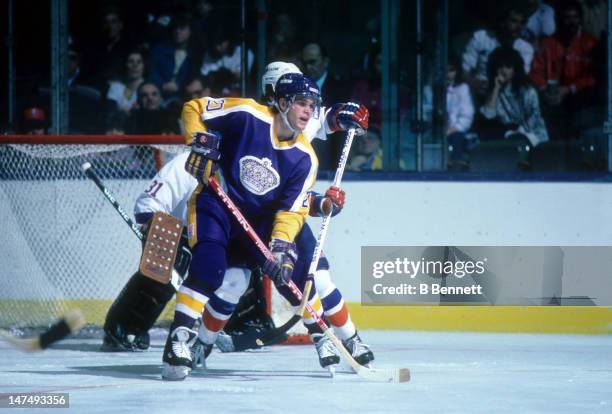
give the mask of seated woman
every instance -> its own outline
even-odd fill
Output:
[[[111,81],[107,95],[107,99],[115,101],[118,109],[128,115],[131,110],[137,103],[137,92],[138,88],[144,81],[144,61],[142,53],[136,50],[128,53],[125,64],[123,80]]]
[[[484,117],[479,124],[478,131],[481,139],[511,139],[517,142],[517,148],[519,152],[518,168],[526,170],[531,168],[530,157],[533,147],[549,140],[545,124],[540,112],[540,107],[536,90],[530,84],[520,54],[510,47],[501,47],[494,50],[490,55],[487,67],[488,79],[494,79],[489,88],[485,103],[480,109],[480,114]]]

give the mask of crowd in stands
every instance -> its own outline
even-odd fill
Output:
[[[470,152],[477,141],[504,140],[516,144],[517,168],[531,169],[531,155],[536,147],[553,140],[581,140],[585,149],[585,166],[603,169],[605,148],[602,130],[605,104],[605,52],[607,1],[601,0],[523,0],[512,2],[499,2],[496,19],[466,35],[462,48],[449,54],[446,101],[446,139],[449,151],[448,169],[464,171],[470,169]],[[149,14],[145,34],[132,33],[121,6],[109,6],[100,12],[99,23],[92,31],[101,34],[88,42],[71,35],[68,59],[68,81],[70,88],[70,133],[180,134],[180,109],[186,100],[204,96],[238,96],[240,92],[241,50],[238,13],[223,8],[223,2],[208,0],[191,0],[190,7],[169,11],[162,8]],[[295,63],[321,86],[324,106],[351,99],[362,102],[369,108],[371,131],[357,140],[349,168],[360,171],[382,169],[381,131],[383,122],[381,77],[382,57],[378,41],[374,38],[357,71],[338,73],[327,43],[299,35],[294,17],[286,12],[268,15],[267,61],[283,60]],[[41,84],[36,93],[20,110],[20,133],[39,133],[48,127],[50,88]],[[323,169],[334,169],[342,140],[330,139],[314,143]],[[400,119],[411,117],[412,95],[402,83],[399,93]],[[255,40],[247,42],[247,68],[250,86],[255,85]],[[425,106],[431,108],[431,86],[426,86]],[[258,98],[257,90],[249,89],[250,97]]]
[[[604,2],[596,1],[559,0],[554,2],[554,8],[542,1],[530,0],[524,4],[517,2],[500,11],[500,17],[493,28],[475,31],[467,43],[462,55],[462,68],[465,73],[464,77],[471,89],[476,115],[471,127],[481,140],[504,139],[516,142],[518,167],[530,170],[532,149],[550,140],[586,139],[585,132],[591,131],[588,151],[583,154],[585,166],[603,168],[603,133],[593,134],[594,129],[601,128],[603,120],[601,100],[595,99],[596,90],[603,86],[596,81],[597,56],[595,52],[598,39],[588,31],[584,16],[594,8],[601,8]],[[451,139],[451,168],[465,168],[464,146]],[[605,25],[592,24],[603,45]],[[449,106],[454,101],[448,99]]]

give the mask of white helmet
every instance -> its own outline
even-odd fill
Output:
[[[281,76],[288,73],[292,73],[303,74],[295,64],[281,61],[276,61],[268,64],[262,77],[262,96],[265,98],[269,98],[274,96],[276,83]]]

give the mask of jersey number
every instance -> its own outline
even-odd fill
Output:
[[[145,194],[146,193],[155,198],[157,193],[164,183],[162,182],[158,182],[157,180],[153,180],[152,184],[151,185],[148,189],[145,190]]]

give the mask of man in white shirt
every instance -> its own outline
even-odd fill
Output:
[[[464,71],[464,76],[466,81],[470,86],[478,102],[483,99],[490,81],[487,78],[486,71],[489,54],[495,49],[503,45],[509,45],[519,52],[524,62],[525,72],[529,73],[534,54],[534,50],[531,44],[519,37],[523,29],[525,22],[525,13],[517,8],[510,8],[503,16],[495,31],[485,30],[479,30],[475,32],[469,41],[462,56],[462,67]]]

